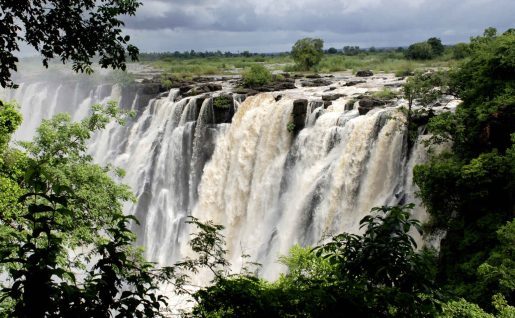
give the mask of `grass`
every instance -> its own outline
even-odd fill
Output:
[[[188,78],[207,75],[229,75],[242,74],[247,69],[254,65],[264,65],[271,71],[298,72],[290,55],[278,55],[277,56],[225,57],[208,57],[182,58],[168,57],[153,61],[141,61],[170,75],[180,78]],[[375,73],[379,72],[394,73],[398,76],[406,76],[419,69],[451,67],[456,61],[452,59],[452,52],[450,51],[438,58],[422,61],[411,61],[406,59],[402,53],[398,52],[361,53],[355,56],[348,56],[340,54],[330,55],[326,54],[314,72],[327,73],[346,71],[371,70]]]

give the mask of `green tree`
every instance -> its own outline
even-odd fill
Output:
[[[54,0],[38,1],[13,1],[1,0],[0,7],[2,14],[0,38],[0,58],[2,62],[0,66],[0,86],[5,87],[16,87],[11,78],[11,72],[17,70],[18,58],[15,53],[19,51],[20,43],[24,43],[32,47],[41,53],[43,57],[43,65],[48,66],[49,60],[56,57],[64,63],[69,60],[73,61],[73,69],[78,72],[92,73],[92,59],[98,54],[100,65],[104,68],[111,67],[125,69],[127,55],[133,60],[137,60],[138,48],[128,43],[130,38],[122,34],[123,23],[118,17],[122,15],[134,15],[140,3],[136,0],[79,0],[72,3],[65,1]]]
[[[405,53],[406,58],[416,60],[424,60],[431,59],[433,56],[432,46],[429,43],[425,42],[418,42],[420,43],[415,43],[409,46]]]
[[[418,126],[417,124],[413,122],[414,113],[412,109],[415,102],[417,102],[420,106],[425,107],[429,106],[445,93],[447,89],[447,76],[445,72],[435,72],[433,71],[423,72],[418,71],[412,76],[408,78],[402,89],[403,95],[408,102],[407,114],[408,140],[410,148],[417,138]],[[418,113],[422,113],[432,114],[432,110],[421,109]]]
[[[420,224],[409,217],[409,211],[414,205],[376,208],[372,210],[373,214],[362,219],[360,223],[364,231],[363,235],[342,234],[334,237],[331,241],[312,250],[296,246],[291,249],[289,255],[280,258],[280,262],[288,266],[288,271],[280,277],[278,281],[270,283],[256,277],[248,271],[239,275],[228,275],[219,270],[214,270],[215,278],[210,286],[198,290],[193,296],[197,302],[191,315],[195,317],[341,317],[343,311],[350,316],[363,317],[424,317],[436,314],[437,307],[434,301],[434,292],[432,263],[433,259],[431,253],[417,251],[415,241],[409,234],[412,229],[420,229]],[[215,246],[221,242],[217,234],[210,234],[203,241],[208,244],[195,245],[200,247],[198,260],[206,259],[205,254],[212,260],[214,265],[224,263],[216,261],[223,248]],[[200,232],[215,233],[220,229],[211,225]]]
[[[511,31],[497,37],[492,30],[486,30],[485,36],[474,38],[471,42],[470,58],[463,60],[457,68],[451,71],[449,86],[452,93],[463,101],[454,112],[444,113],[431,119],[428,126],[435,142],[451,141],[453,151],[432,159],[429,163],[415,168],[414,179],[420,189],[420,195],[431,217],[428,227],[433,231],[444,231],[445,237],[441,243],[438,271],[438,281],[446,290],[488,310],[493,309],[487,300],[500,290],[499,284],[485,279],[477,272],[480,265],[486,263],[494,267],[504,263],[490,254],[501,249],[501,242],[496,234],[497,229],[513,219],[513,207],[515,203],[515,138],[515,55],[515,34]],[[513,303],[513,296],[508,296],[507,301]]]
[[[297,41],[292,48],[292,52],[291,53],[294,60],[300,69],[305,70],[309,70],[318,65],[323,57],[323,40],[316,38],[304,38]]]
[[[469,44],[465,43],[456,43],[452,48],[453,59],[463,59],[469,56],[470,54],[470,49]]]
[[[432,54],[435,56],[440,56],[444,53],[445,49],[445,48],[440,39],[435,37],[432,37],[428,39],[427,42],[431,47],[432,51]]]
[[[94,106],[92,115],[77,123],[71,122],[69,114],[61,114],[50,120],[44,121],[38,129],[34,141],[20,143],[18,147],[11,147],[3,139],[0,150],[0,269],[3,284],[0,294],[0,312],[10,317],[154,317],[160,315],[159,310],[165,303],[165,298],[158,294],[158,279],[165,274],[154,270],[152,264],[144,261],[139,250],[133,247],[134,235],[128,228],[135,218],[122,214],[123,202],[135,200],[127,186],[117,184],[110,178],[109,173],[121,176],[121,171],[92,163],[92,159],[86,152],[87,142],[92,133],[105,127],[113,118],[122,124],[126,116],[111,102],[106,107]],[[9,137],[22,120],[12,104],[2,103],[0,107],[0,129]]]

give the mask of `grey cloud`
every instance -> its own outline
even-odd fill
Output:
[[[465,40],[471,35],[480,34],[485,27],[495,26],[502,30],[515,26],[513,15],[515,11],[515,1],[509,0],[332,0],[181,0],[170,1],[143,0],[143,4],[154,10],[142,10],[142,14],[126,19],[126,25],[134,34],[134,39],[139,38],[138,34],[167,36],[176,40],[182,39],[182,43],[173,42],[168,47],[181,47],[188,42],[195,47],[201,46],[207,49],[217,46],[226,47],[239,47],[237,43],[244,43],[244,39],[251,38],[251,43],[261,43],[259,47],[266,47],[268,42],[287,39],[291,41],[295,39],[290,37],[306,34],[320,34],[326,37],[326,43],[347,43],[351,41],[366,43],[377,42],[370,45],[405,45],[414,40],[423,40],[427,36],[439,36],[447,43]],[[148,39],[137,40],[142,44],[141,48],[152,47]],[[197,37],[189,40],[184,34]],[[210,38],[203,35],[210,34]]]

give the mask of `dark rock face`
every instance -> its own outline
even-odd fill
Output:
[[[292,121],[295,126],[293,133],[295,134],[297,133],[305,127],[306,114],[307,114],[308,101],[305,99],[298,99],[300,100],[296,100],[293,102],[292,115],[293,119]]]
[[[372,71],[368,70],[361,70],[356,73],[357,78],[358,77],[369,77],[374,75]]]
[[[328,95],[323,95],[322,98],[323,101],[333,101],[346,96],[345,94],[326,94]]]
[[[301,81],[301,85],[304,87],[314,87],[327,86],[332,84],[332,82],[328,80],[319,78],[317,79],[309,80],[305,80]]]
[[[358,111],[360,115],[364,115],[374,108],[377,107],[385,106],[386,102],[384,101],[372,98],[364,98],[359,101]]]

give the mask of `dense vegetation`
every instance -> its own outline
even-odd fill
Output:
[[[457,296],[465,298],[487,308],[492,295],[501,292],[512,305],[515,300],[515,271],[513,260],[513,250],[515,234],[513,224],[515,197],[515,35],[513,31],[497,36],[489,31],[482,37],[474,38],[471,43],[471,55],[456,69],[451,72],[449,86],[453,93],[463,101],[454,114],[450,112],[431,119],[429,126],[436,142],[451,141],[453,151],[434,158],[429,164],[415,168],[415,181],[419,185],[421,197],[432,217],[428,228],[433,231],[444,230],[446,235],[442,242],[438,270],[438,281],[442,287]]]
[[[122,202],[135,200],[127,186],[116,184],[107,173],[119,175],[124,172],[108,167],[102,167],[92,163],[92,158],[86,154],[86,143],[93,132],[104,127],[112,118],[123,123],[125,116],[113,103],[105,107],[94,106],[92,115],[78,123],[71,122],[69,114],[61,114],[41,124],[33,142],[23,142],[17,147],[9,145],[10,137],[19,125],[22,119],[15,106],[8,103],[0,103],[0,190],[0,271],[2,275],[0,298],[0,317],[110,317],[113,312],[116,317],[153,317],[158,315],[161,307],[165,304],[165,299],[157,294],[158,278],[165,273],[154,271],[153,265],[143,260],[141,253],[133,244],[135,237],[128,227],[133,217],[123,215]]]

